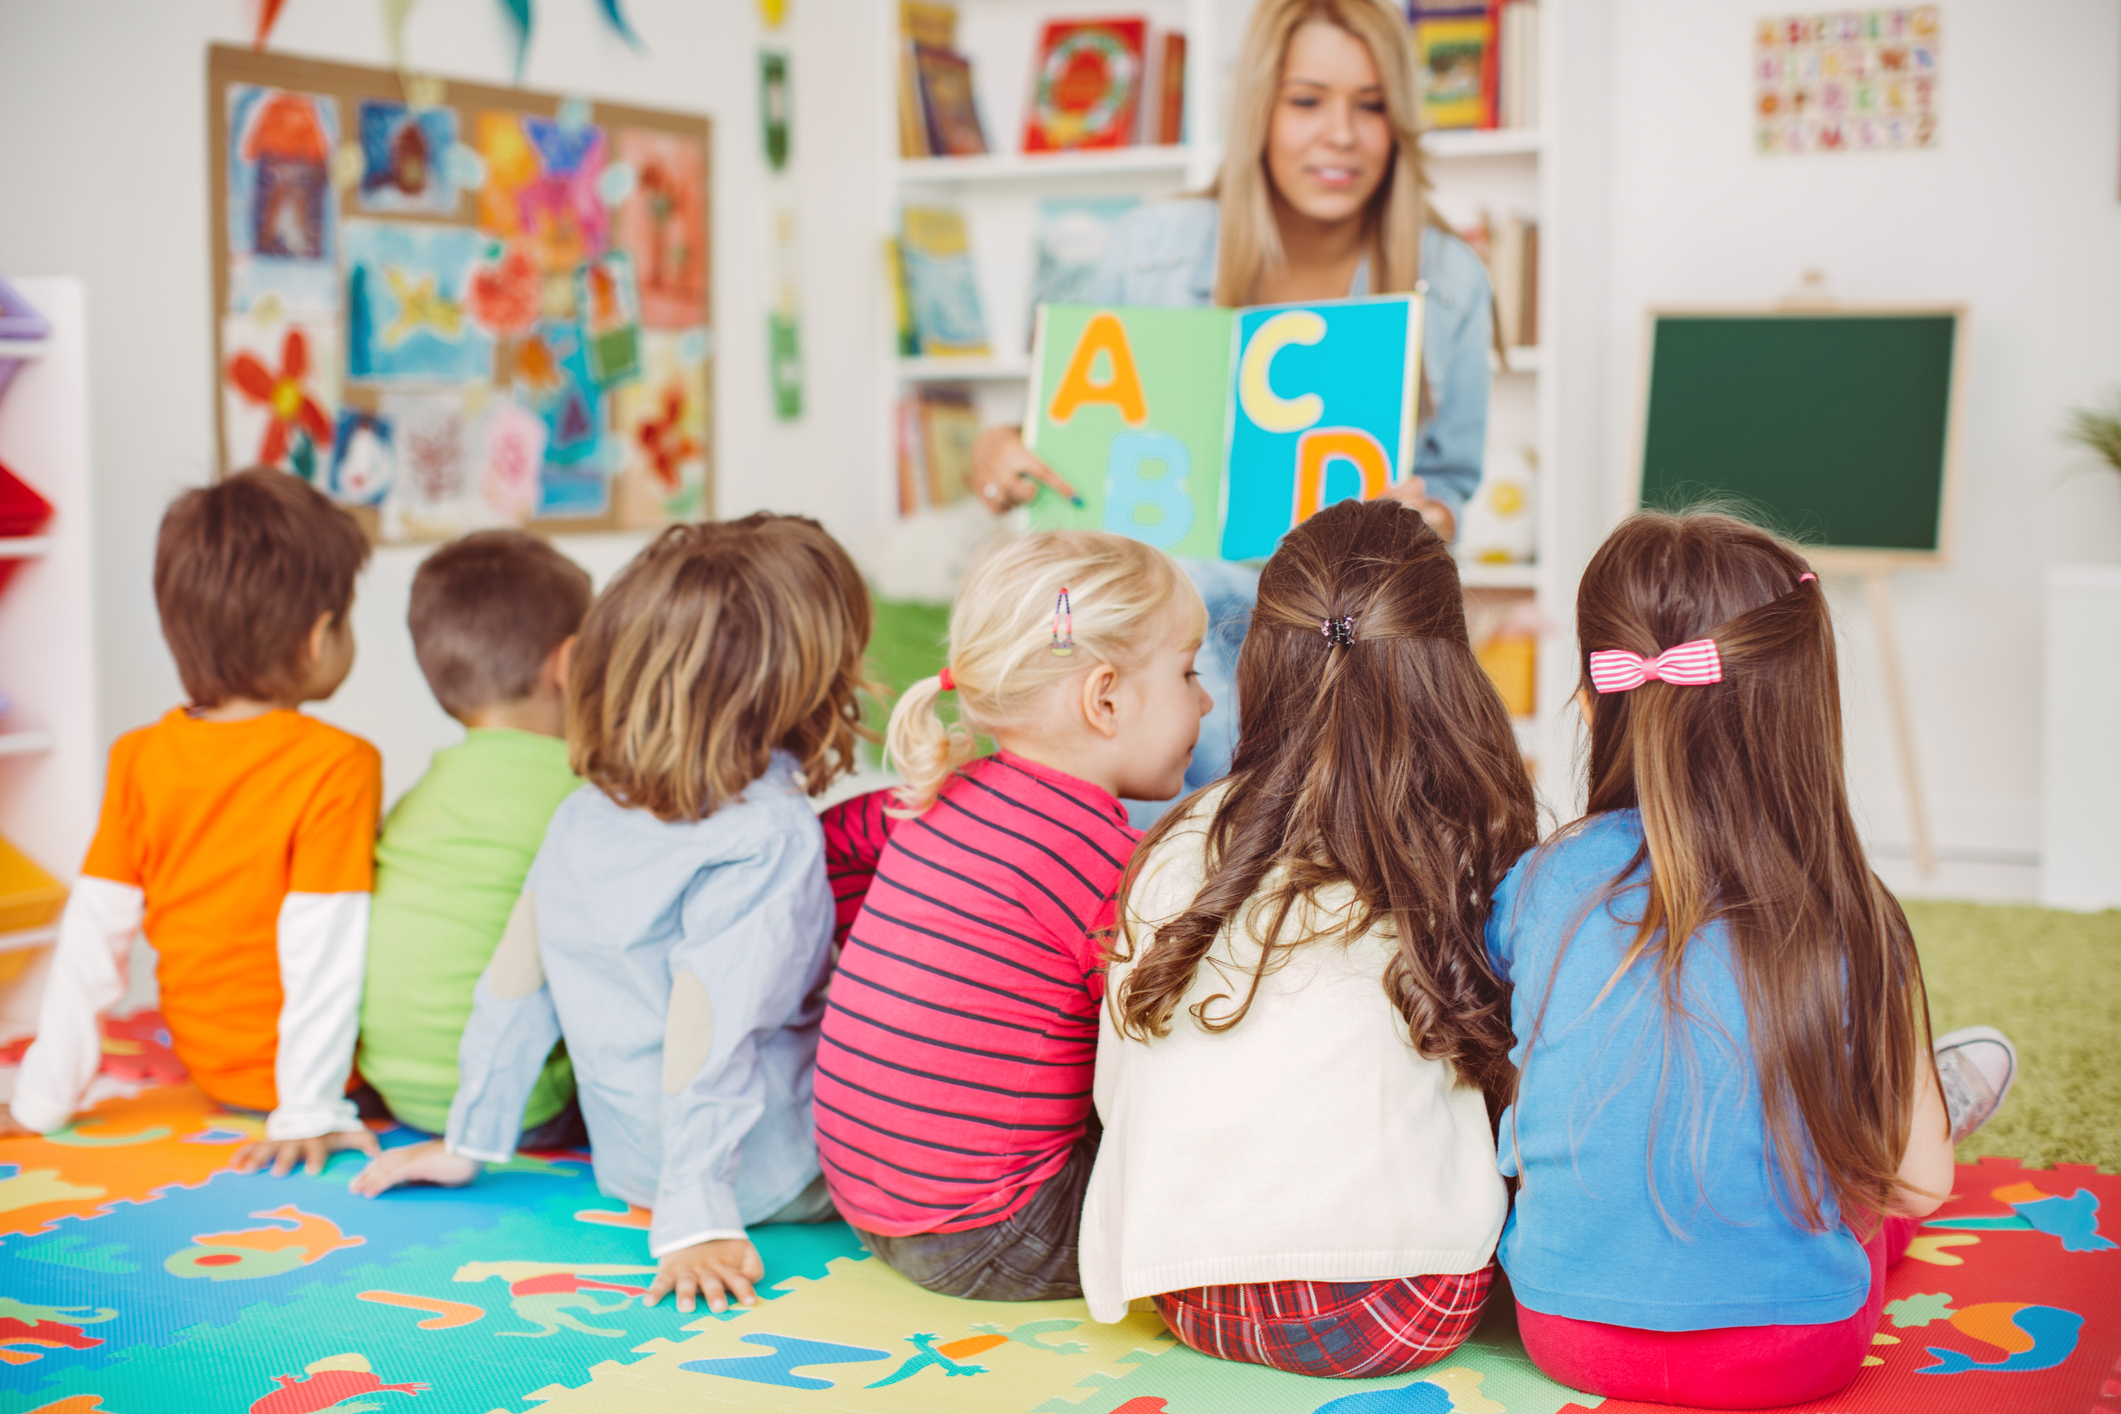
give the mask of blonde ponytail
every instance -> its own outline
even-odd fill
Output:
[[[1100,662],[1126,671],[1155,647],[1153,636],[1174,604],[1188,615],[1193,635],[1205,633],[1206,611],[1197,591],[1169,555],[1137,541],[1099,531],[1055,531],[1003,540],[970,568],[958,593],[950,621],[948,666],[959,701],[959,722],[946,725],[937,710],[944,687],[940,675],[923,679],[908,688],[893,710],[885,740],[886,760],[904,781],[896,792],[901,814],[918,815],[928,808],[954,772],[977,755],[976,734],[1018,727],[1033,719],[1048,688]],[[1055,654],[1055,609],[1063,587],[1069,592],[1073,653]]]

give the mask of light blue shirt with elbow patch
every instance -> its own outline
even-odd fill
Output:
[[[697,1242],[734,1236],[789,1206],[820,1176],[811,1115],[814,1062],[830,965],[834,910],[825,872],[822,831],[789,754],[775,751],[768,769],[737,798],[701,821],[671,822],[619,805],[593,785],[576,790],[555,811],[517,909],[535,922],[534,937],[523,938],[518,917],[479,984],[459,1051],[460,1083],[447,1125],[449,1151],[492,1162],[512,1155],[525,1099],[555,1041],[567,1041],[601,1192],[653,1210],[649,1249],[655,1257]]]

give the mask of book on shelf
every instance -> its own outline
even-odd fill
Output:
[[[1155,142],[1160,145],[1176,145],[1184,142],[1185,88],[1187,41],[1183,32],[1171,31],[1163,34],[1155,106],[1157,121]]]
[[[1030,301],[1033,317],[1026,326],[1035,330],[1035,312],[1037,305],[1078,303],[1088,299],[1090,284],[1109,241],[1113,225],[1141,202],[1133,196],[1047,198],[1040,203],[1035,239]]]
[[[1045,305],[1038,310],[1025,422],[1025,444],[1082,492],[1079,506],[1043,490],[1031,506],[1038,528],[1097,528],[1131,536],[1183,557],[1240,559],[1265,558],[1292,526],[1334,500],[1375,497],[1413,469],[1420,372],[1421,295],[1403,294],[1296,305],[1194,309]]]
[[[972,484],[972,449],[981,427],[971,393],[957,388],[924,387],[901,396],[895,410],[899,513],[908,516],[923,509],[949,506],[970,496]]]
[[[1496,123],[1496,14],[1488,4],[1423,5],[1413,11],[1412,24],[1422,128],[1439,130],[1489,128]]]
[[[989,150],[976,105],[970,61],[955,51],[914,43],[912,47],[928,154],[938,156],[983,156]]]
[[[1532,0],[1504,0],[1499,9],[1497,41],[1500,71],[1497,122],[1503,128],[1533,128],[1539,126],[1540,6]]]
[[[1494,295],[1496,321],[1505,347],[1524,347],[1538,344],[1538,273],[1539,225],[1535,219],[1512,213],[1493,226],[1488,245],[1487,258]]]
[[[1029,152],[1116,148],[1133,144],[1144,83],[1147,21],[1139,16],[1107,19],[1051,21],[1045,25],[1035,65],[1023,150]]]
[[[922,106],[920,78],[915,56],[917,46],[945,52],[955,51],[957,12],[954,4],[934,3],[930,0],[899,0],[899,47],[898,120],[901,157],[914,158],[934,155],[929,143],[927,120]]]
[[[907,287],[901,242],[888,236],[883,242],[886,281],[892,295],[895,333],[895,351],[901,357],[918,356],[920,349],[917,332],[914,326]]]
[[[900,250],[907,299],[919,354],[939,356],[987,356],[990,349],[964,215],[952,207],[908,206],[902,209]]]

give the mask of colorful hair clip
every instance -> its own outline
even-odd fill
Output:
[[[1353,641],[1354,617],[1345,616],[1337,620],[1330,618],[1322,620],[1322,633],[1327,641],[1329,650],[1335,647],[1346,648],[1352,646]]]
[[[1808,581],[1816,581],[1817,577],[1815,573],[1807,572],[1800,575],[1798,581],[1800,584]]]
[[[940,669],[938,676],[941,690],[945,692],[955,691],[956,686],[952,670],[947,665]]]
[[[1649,659],[1626,650],[1598,650],[1589,655],[1588,669],[1594,686],[1601,695],[1629,691],[1653,680],[1681,686],[1710,685],[1724,680],[1719,650],[1713,639],[1701,639],[1679,644]]]
[[[1072,656],[1075,647],[1072,632],[1072,609],[1067,588],[1063,586],[1059,592],[1053,619],[1051,652],[1058,657]]]

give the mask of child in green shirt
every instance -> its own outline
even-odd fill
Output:
[[[419,664],[441,706],[468,729],[465,741],[437,752],[426,775],[390,811],[376,848],[376,876],[357,1062],[362,1077],[400,1122],[433,1133],[443,1132],[458,1079],[458,1040],[472,1009],[474,987],[502,937],[554,809],[581,783],[571,770],[563,733],[568,651],[593,596],[589,576],[542,539],[516,530],[470,534],[438,550],[421,565],[412,584],[409,623]],[[556,1048],[525,1105],[522,1148],[562,1147],[583,1142],[572,1072],[562,1048]]]

